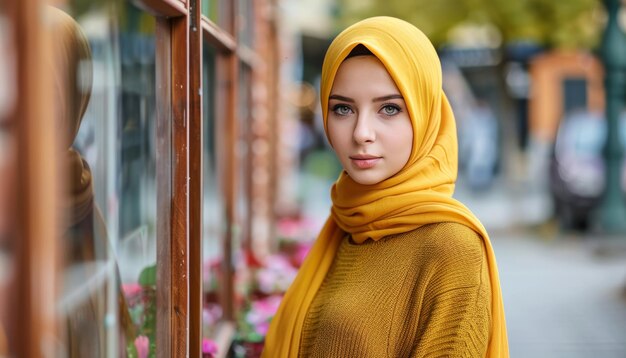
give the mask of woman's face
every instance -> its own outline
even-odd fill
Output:
[[[349,176],[358,183],[368,185],[379,183],[399,172],[408,161],[412,148],[413,130],[405,102],[394,82],[382,63],[374,56],[357,56],[346,59],[339,67],[330,93],[327,124],[330,141],[337,156]]]

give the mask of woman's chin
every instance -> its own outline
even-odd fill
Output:
[[[359,184],[364,185],[372,185],[377,184],[387,179],[380,174],[373,171],[368,172],[362,171],[347,171],[348,175],[352,178],[352,180]]]

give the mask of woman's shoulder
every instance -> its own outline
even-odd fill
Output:
[[[425,225],[403,235],[411,237],[411,241],[414,245],[418,245],[423,250],[431,254],[433,258],[437,258],[438,261],[449,257],[454,259],[453,261],[459,264],[466,262],[472,262],[481,261],[485,255],[485,248],[483,239],[477,232],[462,224],[451,222],[444,222]]]

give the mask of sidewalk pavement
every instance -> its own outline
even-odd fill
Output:
[[[564,236],[547,240],[536,233],[526,231],[509,233],[499,232],[491,237],[497,258],[506,311],[511,357],[554,358],[564,357],[573,358],[593,357],[598,358],[626,357],[626,238],[620,243],[606,241],[602,238]]]
[[[550,218],[551,209],[548,196],[539,190],[514,190],[497,185],[491,191],[477,194],[460,188],[455,196],[467,205],[481,220],[489,232],[498,262],[506,314],[511,357],[532,358],[581,358],[585,357],[601,358],[626,357],[626,237],[603,237],[586,234],[562,233]]]

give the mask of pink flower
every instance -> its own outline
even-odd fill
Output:
[[[138,358],[147,358],[149,353],[149,341],[148,337],[141,335],[136,338],[134,342],[136,350],[137,350]]]
[[[267,317],[273,316],[277,310],[283,297],[280,295],[273,295],[261,300],[255,301],[252,304],[252,311],[258,312],[258,313]]]
[[[209,291],[217,290],[217,282],[220,270],[221,258],[215,258],[213,259],[204,261],[203,266],[203,276],[204,286],[208,287]]]
[[[142,288],[138,283],[132,283],[128,284],[123,284],[122,286],[122,290],[124,294],[127,298],[130,298],[135,296],[141,293],[143,289]]]
[[[203,338],[202,343],[202,348],[203,354],[207,354],[211,356],[213,356],[218,353],[218,348],[217,344],[213,341],[207,338]]]
[[[300,229],[300,224],[298,220],[288,218],[284,218],[278,222],[278,230],[283,236],[290,237],[297,237],[299,229]]]
[[[311,243],[300,243],[298,246],[294,255],[294,260],[296,265],[299,267],[301,266],[309,252],[311,248]]]
[[[264,267],[256,271],[256,280],[260,291],[264,293],[269,294],[276,292],[285,292],[297,274],[297,269],[292,265],[287,257],[278,253],[277,255],[271,255],[266,258]]]
[[[210,326],[216,324],[223,315],[222,307],[217,304],[209,303],[203,309],[203,324]]]
[[[246,321],[253,326],[256,332],[262,335],[266,335],[269,328],[269,324],[272,318],[275,314],[279,306],[283,296],[275,295],[256,301],[252,302],[250,309],[246,315]]]
[[[313,218],[302,217],[298,218],[284,218],[278,221],[277,226],[279,235],[289,240],[294,241],[309,240],[313,239],[316,233],[321,229],[323,222],[316,221]]]
[[[262,322],[256,325],[255,326],[255,331],[259,334],[263,336],[266,336],[269,329],[269,322]]]

